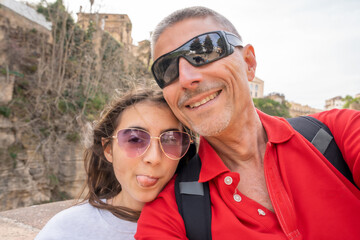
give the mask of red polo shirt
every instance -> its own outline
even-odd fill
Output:
[[[262,123],[267,133],[268,139],[264,160],[265,175],[268,191],[276,213],[272,212],[235,189],[242,177],[237,173],[232,172],[226,167],[216,153],[205,139],[201,138],[199,153],[202,163],[199,182],[209,181],[212,209],[212,239],[227,239],[268,240],[273,239],[338,240],[342,239],[351,240],[360,239],[360,191],[355,187],[340,173],[308,142],[299,134],[283,119],[269,116],[258,111]],[[145,206],[139,219],[136,239],[187,239],[184,224],[177,208],[174,191],[174,180],[173,178],[160,194],[157,199]],[[355,178],[355,182],[360,186],[360,112],[349,110],[334,110],[313,115],[330,128],[339,147]]]

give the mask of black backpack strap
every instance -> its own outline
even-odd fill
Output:
[[[180,166],[178,170],[178,174],[175,180],[175,194],[179,212],[184,220],[187,236],[189,240],[202,240],[211,239],[211,207],[209,187],[208,183],[199,183],[198,181],[201,168],[201,161],[197,153],[188,163]],[[310,116],[301,116],[299,117],[286,119],[294,129],[302,135],[318,149],[328,160],[335,167],[351,182],[355,185],[351,172],[334,140],[332,133],[326,125],[320,121]]]
[[[336,143],[330,130],[326,125],[317,119],[309,116],[301,116],[299,117],[286,119],[292,126],[292,127],[302,135],[318,149],[328,160],[331,164],[335,167],[351,182],[356,186],[354,182],[352,174],[347,164],[343,158],[342,154]]]
[[[182,165],[175,180],[175,195],[179,211],[184,221],[187,236],[189,240],[202,240],[211,239],[211,206],[209,188],[208,182],[202,183],[198,182],[201,166],[201,161],[197,153],[187,164]]]

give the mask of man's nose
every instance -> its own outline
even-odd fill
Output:
[[[199,68],[192,65],[185,59],[180,57],[179,62],[179,82],[182,87],[188,89],[195,89],[202,80],[202,75],[200,71],[199,72]]]

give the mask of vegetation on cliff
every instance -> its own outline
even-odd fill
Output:
[[[350,108],[360,110],[360,98],[353,97],[349,95],[347,95],[344,99],[345,103],[343,107],[344,108]]]
[[[16,142],[0,153],[1,162],[15,169],[19,162],[26,164],[29,157],[26,152],[27,144],[32,146],[40,156],[52,193],[52,200],[62,199],[67,195],[58,192],[57,188],[59,184],[57,168],[53,166],[54,162],[60,162],[63,153],[59,149],[65,144],[78,144],[81,139],[81,132],[86,123],[94,120],[111,97],[116,92],[120,94],[135,85],[147,85],[152,84],[151,76],[148,69],[142,62],[133,55],[129,48],[118,42],[105,32],[99,30],[95,22],[89,23],[89,28],[84,30],[75,24],[72,18],[65,8],[61,0],[48,4],[44,1],[36,6],[38,11],[46,16],[47,20],[52,22],[52,31],[49,35],[39,32],[35,29],[11,28],[6,29],[6,62],[0,65],[0,73],[4,76],[13,76],[15,80],[13,98],[9,103],[0,106],[0,114],[14,123],[13,131],[16,136]],[[21,158],[24,154],[28,157]],[[38,171],[34,167],[33,171]]]
[[[289,108],[289,104],[285,101],[282,103],[280,103],[271,99],[267,98],[254,98],[253,101],[255,106],[263,112],[273,116],[278,116],[288,118],[290,117]]]

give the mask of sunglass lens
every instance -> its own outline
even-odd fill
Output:
[[[172,159],[179,159],[185,155],[189,147],[190,143],[190,137],[187,133],[173,131],[169,131],[164,133],[160,136],[160,142],[163,150],[167,157],[171,158]]]
[[[137,157],[141,155],[145,152],[148,147],[150,143],[150,135],[146,132],[142,130],[136,129],[124,129],[120,131],[119,130],[117,137],[119,147],[124,150],[129,158],[133,158]]]
[[[223,40],[218,33],[208,33],[210,34],[205,34],[197,37],[191,40],[188,44],[189,48],[188,53],[184,57],[195,66],[200,66],[209,63],[218,59],[224,56],[226,44]]]
[[[191,40],[172,52],[159,58],[152,67],[152,70],[156,80],[160,87],[163,88],[169,84],[176,79],[179,75],[179,69],[178,67],[179,57],[183,57],[187,59],[192,65],[196,66],[200,66],[214,61],[226,56],[227,50],[226,52],[227,44],[223,38],[217,33],[213,32],[198,36]]]
[[[163,80],[165,85],[166,85],[171,82],[178,77],[178,58],[172,58],[171,61],[169,57],[168,59],[168,63],[169,62],[165,71],[164,70]]]

